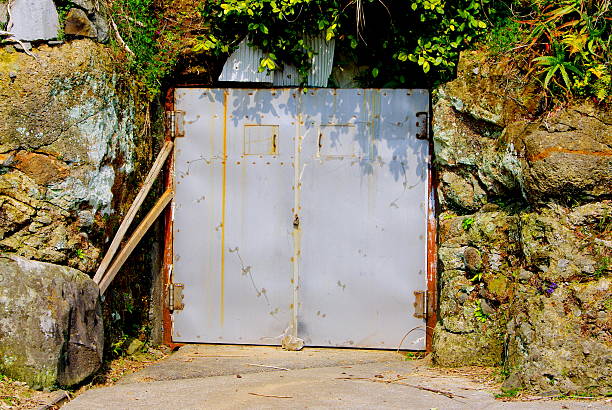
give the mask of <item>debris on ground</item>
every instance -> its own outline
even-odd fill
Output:
[[[164,347],[158,349],[152,348],[137,352],[132,355],[122,357],[106,362],[100,372],[93,376],[89,383],[83,385],[73,392],[58,390],[50,392],[33,390],[24,382],[13,380],[4,375],[0,374],[0,410],[17,409],[54,409],[59,408],[61,404],[92,388],[111,386],[117,382],[124,376],[141,370],[167,357],[169,353]]]

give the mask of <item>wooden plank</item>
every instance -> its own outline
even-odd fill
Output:
[[[93,279],[99,285],[105,273],[120,245],[128,229],[151,188],[156,178],[160,172],[166,160],[172,149],[173,145],[173,141],[166,141],[159,153],[140,190],[126,214],[109,247]]]
[[[100,289],[100,294],[104,293],[129,256],[145,234],[174,196],[174,191],[170,189],[164,192],[164,193],[145,217],[132,234],[100,281],[99,285]]]

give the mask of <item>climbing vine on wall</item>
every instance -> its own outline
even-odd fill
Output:
[[[260,70],[273,70],[281,68],[284,62],[294,64],[304,79],[310,67],[313,50],[309,48],[303,37],[310,35],[322,35],[328,40],[336,39],[338,52],[358,66],[367,66],[367,72],[362,74],[360,80],[365,85],[392,86],[412,85],[416,82],[423,84],[423,77],[429,83],[449,78],[454,71],[459,52],[484,34],[487,28],[485,9],[488,0],[415,0],[408,2],[369,0],[264,0],[252,1],[230,0],[214,0],[203,3],[199,11],[204,20],[212,22],[209,32],[200,36],[194,49],[201,52],[228,53],[247,35],[252,44],[262,49],[268,55],[260,62]]]
[[[320,35],[336,42],[335,67],[341,71],[347,67],[360,86],[395,87],[433,86],[453,78],[460,52],[478,43],[487,43],[492,54],[528,63],[520,64],[526,76],[538,77],[543,87],[558,101],[574,96],[593,97],[599,101],[611,101],[610,33],[611,29],[610,0],[308,0],[184,0],[177,2],[166,0],[109,0],[111,13],[131,53],[127,57],[136,77],[148,95],[156,95],[162,87],[162,81],[172,73],[180,52],[186,51],[223,60],[246,37],[250,43],[262,49],[267,54],[260,62],[260,70],[278,70],[288,63],[296,66],[304,81],[315,52],[304,39],[308,36]]]

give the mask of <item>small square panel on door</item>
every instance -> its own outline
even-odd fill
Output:
[[[244,155],[277,155],[278,152],[277,141],[278,143],[279,125],[268,125],[248,124],[244,126],[244,147],[243,151]]]
[[[318,141],[318,150],[317,155],[320,157],[333,158],[356,157],[358,150],[358,128],[353,124],[323,124],[319,126]]]

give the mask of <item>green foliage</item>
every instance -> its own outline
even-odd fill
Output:
[[[483,323],[484,323],[489,319],[489,315],[483,312],[481,304],[481,302],[479,302],[474,312],[474,317],[479,321]]]
[[[214,0],[203,3],[200,9],[201,17],[210,23],[210,31],[200,36],[193,50],[218,55],[230,53],[244,37],[248,37],[250,43],[262,49],[266,54],[260,62],[260,70],[277,70],[287,63],[295,65],[304,81],[310,67],[314,51],[304,39],[309,36],[323,35],[328,40],[336,39],[337,55],[344,55],[345,60],[355,65],[369,67],[360,73],[359,79],[363,85],[394,86],[414,85],[416,72],[422,86],[424,81],[431,83],[450,78],[454,71],[460,50],[464,49],[486,33],[485,8],[489,0],[413,0],[409,2],[385,2],[374,0],[341,1],[337,0],[264,0],[252,1],[230,0]]]
[[[521,11],[526,17],[522,18],[515,14],[515,21],[521,25],[524,35],[518,39],[518,47],[532,62],[531,70],[540,75],[543,87],[556,98],[568,98],[572,95],[595,98],[600,101],[611,102],[612,94],[610,35],[612,28],[610,13],[610,2],[606,0],[538,0],[524,4]]]
[[[523,26],[516,20],[510,17],[504,17],[499,19],[497,23],[492,28],[487,38],[486,42],[490,51],[495,55],[503,55],[509,52],[513,52],[524,35]]]
[[[501,399],[508,398],[515,398],[519,396],[522,391],[522,389],[518,388],[513,388],[515,389],[510,389],[506,390],[501,393],[495,395],[495,398]]]
[[[210,31],[206,34],[199,37],[193,51],[209,51],[216,55],[228,54],[244,37],[248,37],[251,44],[256,46],[268,54],[260,61],[259,71],[280,69],[285,62],[295,64],[301,76],[305,78],[310,67],[314,51],[305,40],[306,36],[324,33],[328,41],[334,38],[339,27],[338,21],[342,6],[339,1],[321,0],[268,0],[252,1],[230,0],[204,1],[200,8],[200,13],[203,19],[211,22]]]
[[[462,220],[462,228],[467,231],[468,230],[470,229],[474,222],[474,218],[469,217]]]
[[[470,277],[470,281],[475,282],[479,282],[481,281],[483,276],[483,272],[477,272],[471,279]]]
[[[611,261],[610,257],[605,256],[607,257],[603,257],[599,260],[598,265],[592,275],[593,277],[598,278],[599,278],[607,272],[611,271]]]
[[[404,360],[406,361],[410,361],[422,359],[424,356],[424,352],[408,352],[404,353]]]
[[[117,340],[112,343],[111,344],[111,349],[110,349],[114,357],[118,357],[124,355],[127,348],[127,341],[129,340],[129,336],[124,334],[117,339]]]
[[[110,3],[111,11],[123,39],[132,53],[126,51],[126,57],[128,61],[128,66],[134,75],[133,79],[136,85],[141,91],[143,95],[151,99],[158,95],[161,90],[163,79],[170,74],[175,67],[180,49],[181,34],[178,26],[170,27],[162,21],[161,12],[155,8],[156,0],[114,0]]]
[[[376,0],[215,0],[194,2],[195,11],[188,13],[174,13],[170,19],[165,13],[170,8],[181,10],[184,6],[161,0],[112,0],[110,4],[112,15],[126,44],[133,53],[126,51],[126,58],[139,88],[150,98],[160,93],[164,79],[175,69],[181,49],[189,48],[215,61],[223,61],[244,38],[265,52],[259,66],[260,71],[281,70],[286,63],[297,67],[302,81],[306,79],[315,52],[306,39],[312,36],[324,36],[327,41],[336,41],[335,66],[339,72],[348,67],[350,72],[357,70],[355,80],[363,87],[430,87],[453,78],[460,52],[485,38],[492,54],[509,56],[528,63],[526,70],[530,76],[539,75],[543,87],[558,101],[574,96],[593,97],[600,101],[611,102],[612,88],[610,53],[610,2],[606,0],[431,0],[390,1]]]
[[[68,0],[61,0],[56,2],[56,7],[58,14],[58,19],[60,28],[58,32],[58,40],[65,40],[65,34],[63,29],[65,20],[70,9],[76,6],[72,1]]]

